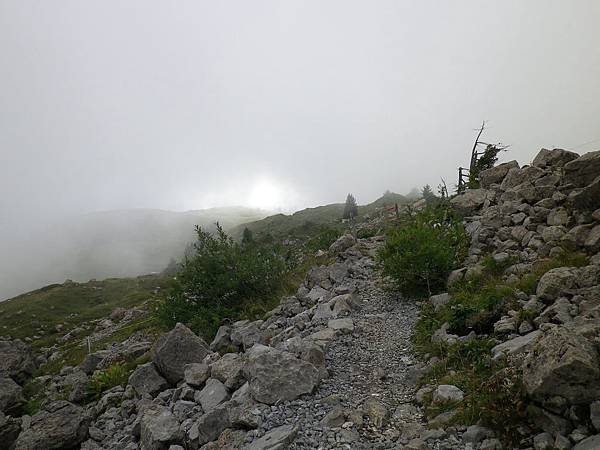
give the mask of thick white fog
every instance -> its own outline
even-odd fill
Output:
[[[0,256],[0,298],[34,287],[49,264],[41,255],[51,251],[54,235],[72,244],[65,223],[80,223],[82,215],[99,211],[145,208],[179,211],[234,205],[285,211],[343,200],[350,190],[363,203],[373,200],[387,189],[402,193],[427,183],[436,186],[442,176],[452,186],[458,165],[467,164],[475,127],[487,119],[486,140],[512,145],[503,158],[530,161],[541,147],[561,147],[580,152],[600,149],[600,27],[600,3],[594,0],[428,1],[180,1],[51,1],[5,0],[0,3]],[[76,263],[71,253],[61,250],[62,259],[52,263],[52,274],[43,280],[67,279]],[[130,260],[131,274],[141,269],[138,254],[123,252],[120,261]]]

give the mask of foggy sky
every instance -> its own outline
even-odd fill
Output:
[[[0,243],[26,231],[25,223],[49,221],[64,215],[123,208],[144,207],[183,210],[221,205],[261,203],[252,192],[258,182],[280,187],[279,197],[268,206],[291,209],[343,200],[352,191],[361,204],[373,200],[387,189],[402,193],[426,183],[437,185],[441,176],[455,184],[457,165],[466,164],[475,129],[484,118],[490,122],[485,139],[512,145],[503,158],[528,162],[541,147],[562,147],[582,152],[600,149],[600,3],[596,1],[503,0],[493,1],[192,1],[64,1],[0,0]]]

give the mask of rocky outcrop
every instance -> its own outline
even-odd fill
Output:
[[[28,346],[20,340],[0,340],[0,377],[11,378],[18,383],[22,383],[28,378],[32,376],[37,367],[37,364],[35,356]]]
[[[0,412],[7,414],[17,414],[24,403],[22,388],[14,381],[10,378],[0,378]]]
[[[15,445],[15,450],[41,450],[76,449],[87,437],[90,418],[82,408],[65,401],[59,401],[49,405],[46,409],[32,416],[29,426],[20,433]]]
[[[600,398],[600,187],[600,151],[581,155],[562,149],[542,149],[529,166],[519,167],[513,162],[483,172],[480,178],[482,189],[471,190],[452,199],[451,203],[464,215],[465,228],[471,240],[469,254],[462,268],[455,270],[449,279],[449,285],[481,273],[487,256],[501,267],[501,276],[507,285],[520,287],[523,280],[535,292],[529,293],[514,289],[514,299],[507,309],[497,311],[488,332],[498,341],[491,351],[494,360],[517,367],[528,396],[528,411],[532,426],[544,431],[531,442],[535,448],[586,448],[583,442],[597,442],[595,436],[590,436],[595,428],[590,416]],[[446,325],[435,332],[432,340],[446,345],[464,341],[470,337],[450,334]],[[436,304],[437,298],[429,300],[434,308],[443,308],[446,298],[441,297],[441,306]],[[578,258],[562,258],[565,251],[579,253]],[[556,267],[561,260],[573,260],[574,267],[569,263]]]
[[[184,369],[187,364],[201,362],[210,351],[206,342],[182,324],[179,323],[168,333],[162,336],[157,342],[153,350],[153,361],[160,374],[173,385],[177,383],[184,378]]]
[[[586,338],[571,331],[564,327],[554,327],[543,336],[536,344],[527,358],[523,367],[523,380],[529,395],[542,403],[546,400],[559,395],[570,404],[588,404],[600,398],[600,360],[597,350]]]
[[[303,394],[311,393],[318,383],[320,378],[318,369],[310,363],[297,358],[292,354],[257,344],[247,355],[247,361],[244,371],[249,382],[250,392],[255,400],[268,404],[274,404],[281,401],[292,400]]]

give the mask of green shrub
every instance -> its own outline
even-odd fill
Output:
[[[319,231],[317,235],[307,241],[306,246],[307,250],[314,252],[321,250],[325,250],[339,238],[341,234],[339,230],[326,226],[322,226]]]
[[[399,226],[390,229],[387,234],[386,243],[379,253],[378,257],[382,267],[383,274],[391,278],[397,290],[407,296],[421,296],[439,292],[445,289],[447,277],[450,271],[457,266],[466,254],[467,238],[461,223],[450,215],[446,209],[429,209],[406,218]]]
[[[509,308],[514,306],[515,300],[515,293],[514,288],[499,283],[498,279],[492,279],[481,285],[466,282],[458,283],[451,291],[452,298],[441,312],[442,319],[450,324],[451,332],[463,335],[473,330],[479,334],[493,332],[493,325]]]
[[[163,327],[171,328],[178,322],[187,323],[195,331],[209,338],[215,333],[223,318],[236,318],[251,310],[258,312],[266,312],[266,307],[260,307],[282,286],[284,273],[290,268],[287,263],[293,260],[293,255],[284,256],[277,247],[267,244],[240,245],[225,233],[217,223],[217,234],[214,236],[197,227],[198,240],[194,246],[194,254],[186,258],[166,300],[158,307],[157,316]]]
[[[117,363],[100,372],[95,373],[89,383],[88,390],[91,396],[96,400],[100,398],[103,392],[117,386],[126,386],[131,371],[125,364]]]

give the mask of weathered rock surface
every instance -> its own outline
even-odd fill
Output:
[[[10,378],[0,378],[0,412],[12,415],[19,412],[24,403],[24,400],[21,387],[16,382]]]
[[[584,337],[576,334],[564,327],[555,327],[546,333],[536,344],[524,364],[523,369],[523,382],[529,394],[535,399],[542,401],[555,396],[560,396],[574,404],[589,403],[594,400],[600,398],[600,385],[597,381],[600,377],[600,361],[597,351],[591,343]]]
[[[88,427],[90,419],[82,408],[65,401],[59,401],[50,405],[44,410],[35,414],[32,418],[28,428],[21,432],[15,444],[15,450],[44,450],[73,449],[78,448],[79,444],[86,439],[88,432]]]
[[[182,435],[179,427],[179,423],[172,413],[167,408],[153,407],[146,410],[142,417],[140,424],[140,439],[143,450],[167,450],[171,444],[175,444],[181,441]]]
[[[0,340],[0,377],[10,377],[18,383],[22,383],[33,374],[37,367],[35,356],[28,346],[20,340],[11,340],[13,341]]]
[[[157,342],[153,351],[153,361],[160,374],[173,385],[183,379],[184,375],[184,367],[188,364],[202,362],[203,358],[209,353],[208,345],[198,336],[182,324],[177,324],[174,329],[162,336]]]
[[[133,388],[139,396],[143,396],[147,394],[153,397],[168,387],[168,383],[157,371],[153,363],[147,363],[136,368],[129,378],[128,384],[133,387]]]
[[[274,404],[279,401],[292,400],[302,395],[313,391],[320,379],[318,369],[310,363],[297,358],[292,354],[261,345],[255,345],[247,355],[248,359],[245,369],[246,378],[249,380],[250,392],[253,398],[261,403]]]

